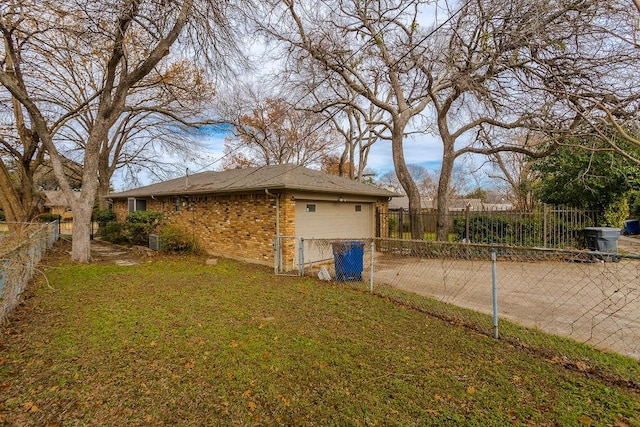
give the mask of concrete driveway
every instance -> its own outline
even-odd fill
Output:
[[[555,334],[572,338],[580,342],[588,343],[602,349],[614,351],[640,359],[640,260],[623,258],[620,262],[531,261],[515,261],[498,258],[496,266],[497,277],[499,317]],[[377,254],[375,266],[375,282],[388,284],[410,292],[433,297],[439,300],[486,313],[492,313],[492,265],[490,260],[423,259]]]

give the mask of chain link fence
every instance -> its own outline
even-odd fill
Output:
[[[50,223],[0,223],[0,322],[6,321],[7,316],[18,304],[22,293],[35,271],[37,265],[48,248],[52,246],[59,237],[58,221]]]
[[[540,331],[564,337],[599,348],[640,359],[640,256],[620,253],[613,254],[589,251],[557,250],[490,245],[385,239],[303,239],[290,237],[290,243],[296,250],[296,273],[313,276],[320,279],[349,282],[358,287],[413,306],[439,317],[456,322],[462,322],[479,331],[515,341],[530,333],[528,341],[537,341],[543,348],[549,335],[535,333]]]

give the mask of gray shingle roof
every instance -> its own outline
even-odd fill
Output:
[[[225,193],[272,190],[297,190],[314,192],[389,197],[397,196],[396,194],[383,189],[296,165],[278,165],[237,169],[216,172],[212,171],[198,173],[187,177],[178,178],[122,192],[109,194],[105,197],[112,198],[163,196],[220,193]]]

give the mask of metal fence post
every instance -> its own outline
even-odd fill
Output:
[[[547,210],[547,206],[545,203],[543,206],[543,210],[542,214],[543,218],[543,246],[544,248],[548,247],[548,236],[547,238],[548,230],[548,225]]]
[[[280,239],[277,235],[274,239],[274,274],[278,274],[280,272],[279,270],[280,250],[279,251],[280,245]]]
[[[375,242],[372,238],[370,246],[370,292],[373,293],[374,289],[374,250]]]
[[[298,270],[299,276],[304,276],[304,238],[300,238],[299,241],[299,257],[298,255],[299,263]]]
[[[499,339],[498,320],[498,316],[497,293],[497,260],[496,251],[493,247],[491,250],[492,272],[492,292],[493,314],[493,326],[494,338]]]

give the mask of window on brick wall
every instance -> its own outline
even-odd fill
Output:
[[[174,204],[174,211],[177,212],[180,210],[180,199],[179,197],[175,197]]]
[[[362,210],[362,206],[360,205],[355,205],[355,211],[357,212],[361,212]]]
[[[316,212],[316,205],[314,204],[307,204],[306,207],[306,212]]]
[[[129,212],[142,211],[146,211],[146,199],[133,198],[129,198],[128,201],[128,210]]]

